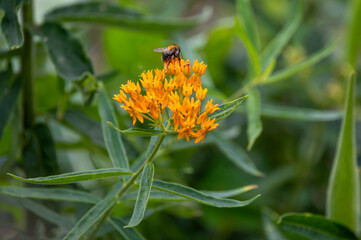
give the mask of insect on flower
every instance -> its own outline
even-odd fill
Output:
[[[121,107],[128,112],[133,119],[133,125],[138,121],[143,123],[145,119],[149,120],[155,127],[161,128],[165,133],[178,133],[178,139],[185,137],[188,142],[190,137],[196,138],[195,142],[203,141],[206,134],[214,129],[220,124],[216,124],[214,119],[209,118],[209,114],[211,114],[218,110],[217,104],[213,104],[213,99],[209,100],[205,105],[205,111],[201,112],[201,102],[206,96],[207,88],[202,88],[201,81],[201,76],[204,74],[207,67],[203,62],[194,61],[192,66],[188,60],[184,61],[179,54],[181,49],[175,44],[167,48],[157,49],[156,50],[163,53],[162,58],[164,65],[164,70],[154,69],[142,73],[139,82],[135,83],[129,80],[127,83],[122,85],[119,94],[114,95],[114,99],[123,104]],[[166,126],[162,125],[167,120]]]

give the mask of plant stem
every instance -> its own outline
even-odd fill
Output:
[[[120,198],[133,183],[143,170],[147,163],[148,163],[152,162],[154,157],[158,151],[166,135],[161,135],[158,140],[152,151],[145,161],[144,162],[133,175],[123,186],[120,190],[116,195],[116,198]],[[96,236],[96,234],[102,224],[108,217],[112,211],[115,206],[115,205],[109,209],[104,215],[100,221],[98,222],[96,227],[92,234],[91,239],[94,239]]]

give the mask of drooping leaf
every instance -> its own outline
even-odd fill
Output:
[[[60,25],[54,22],[46,22],[39,27],[40,28],[35,29],[35,33],[41,36],[45,46],[55,67],[57,72],[63,79],[75,81],[84,79],[86,75],[93,75],[93,68],[89,58],[84,51],[83,48],[77,39],[76,39],[64,28]]]
[[[122,237],[126,240],[145,240],[143,236],[134,228],[125,228],[126,224],[125,222],[118,218],[111,218],[109,221]]]
[[[107,122],[109,126],[118,132],[124,134],[147,137],[159,135],[164,134],[164,132],[160,130],[150,129],[137,128],[133,128],[122,130],[116,127],[115,127],[113,123],[108,121],[109,122]]]
[[[2,137],[3,131],[7,123],[9,117],[15,105],[19,95],[23,81],[21,77],[19,77],[13,78],[13,74],[10,65],[9,68],[5,71],[0,73],[0,111],[1,115],[0,120],[0,140]]]
[[[117,200],[114,196],[108,196],[101,201],[99,202],[95,205],[87,212],[84,215],[67,234],[64,238],[63,240],[77,240],[81,238],[85,233],[88,230],[100,219],[107,213],[109,209],[113,207]]]
[[[0,187],[0,194],[2,194],[14,197],[25,198],[29,198],[49,200],[60,201],[68,201],[79,202],[90,203],[94,204],[101,200],[95,195],[83,191],[61,188],[28,188],[9,186]]]
[[[295,240],[357,240],[356,236],[348,229],[342,225],[335,222],[327,219],[322,216],[315,215],[307,213],[305,214],[287,214],[281,217],[278,224],[281,229],[286,236],[290,239]]]
[[[174,18],[158,16],[156,14],[152,15],[145,15],[131,8],[102,2],[87,2],[85,3],[79,3],[68,6],[55,9],[46,15],[46,19],[54,21],[55,20],[69,22],[75,22],[92,23],[107,25],[112,25],[118,27],[123,27],[133,29],[138,29],[152,31],[158,30],[161,31],[167,31],[188,30],[197,26],[206,21],[211,16],[211,8],[205,7],[201,13],[192,17]]]
[[[241,207],[245,206],[249,204],[261,195],[258,195],[248,200],[244,201],[239,201],[237,200],[220,198],[209,195],[206,194],[194,189],[187,186],[182,185],[175,183],[167,182],[159,180],[153,180],[153,188],[181,196],[198,202],[207,205],[222,208],[226,208]]]
[[[360,191],[358,167],[357,163],[356,152],[355,127],[355,118],[354,114],[355,108],[355,73],[351,71],[347,84],[347,96],[345,102],[343,121],[341,130],[338,141],[337,150],[329,180],[327,200],[327,214],[328,218],[343,224],[355,232],[357,232],[359,224],[360,200]]]
[[[11,176],[18,180],[30,183],[39,184],[64,184],[97,179],[109,177],[125,175],[133,175],[128,169],[116,168],[105,168],[101,169],[82,171],[74,172],[51,176],[34,178],[28,178],[26,179],[9,173],[7,174]]]
[[[361,42],[361,29],[359,25],[361,21],[361,1],[349,1],[350,7],[350,16],[351,14],[350,22],[348,26],[348,29],[347,34],[345,38],[347,42],[346,47],[346,49],[347,59],[352,66],[355,66],[359,57],[358,57],[360,52]]]
[[[261,176],[264,174],[258,170],[256,166],[252,160],[248,155],[241,147],[230,140],[225,139],[220,132],[215,132],[213,136],[212,134],[212,139],[221,152],[238,167],[243,170],[250,174],[257,176]]]
[[[115,167],[129,168],[128,160],[124,146],[120,135],[114,131],[107,125],[108,120],[117,126],[117,121],[112,103],[111,103],[106,91],[102,82],[99,82],[99,94],[98,111],[101,118],[101,122],[104,140],[107,149],[111,160]]]
[[[277,82],[288,79],[291,76],[311,66],[325,58],[331,54],[336,45],[337,41],[333,41],[325,47],[301,62],[295,65],[287,67],[284,69],[278,71],[273,74],[266,80],[261,82],[262,85],[267,84],[269,84]]]
[[[18,48],[22,46],[24,41],[22,29],[21,29],[17,15],[17,1],[15,0],[2,0],[4,1],[0,1],[0,9],[4,11],[4,15],[1,22],[1,28],[2,32],[7,40],[8,44],[11,49],[14,49]]]
[[[293,10],[291,13],[291,18],[290,20],[285,26],[275,37],[267,46],[262,53],[262,70],[265,70],[270,63],[278,57],[282,50],[293,35],[297,29],[300,24],[302,19],[303,3],[301,0],[296,0],[298,1],[293,1]]]
[[[234,112],[247,98],[249,96],[244,96],[242,97],[229,102],[223,104],[218,106],[219,110],[217,110],[213,113],[209,114],[208,117],[212,119],[215,118],[217,119],[215,121],[217,122],[224,119]]]
[[[144,216],[144,213],[146,209],[151,189],[154,176],[154,167],[153,163],[146,163],[148,164],[144,167],[141,179],[137,197],[135,205],[132,216],[127,226],[124,227],[129,228],[137,226],[140,222],[141,222]]]
[[[252,147],[256,140],[260,135],[263,129],[261,118],[261,98],[258,89],[254,88],[250,90],[249,91],[249,99],[247,103],[247,123],[248,121],[247,130],[248,142],[247,150],[249,151]]]

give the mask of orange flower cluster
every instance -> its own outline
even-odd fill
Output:
[[[205,97],[208,90],[201,87],[201,77],[205,72],[207,65],[194,60],[192,68],[189,60],[185,61],[182,59],[173,59],[164,70],[157,69],[148,71],[141,74],[140,84],[129,81],[121,86],[119,94],[114,95],[114,99],[123,104],[121,107],[127,111],[133,119],[133,126],[138,119],[142,124],[145,118],[151,121],[164,130],[168,130],[169,125],[164,129],[163,122],[168,116],[166,108],[170,110],[172,114],[170,121],[178,134],[178,139],[185,137],[188,142],[191,137],[196,138],[195,143],[203,142],[206,133],[213,130],[219,125],[215,123],[215,118],[211,119],[207,116],[218,109],[217,104],[213,104],[213,98],[206,104],[204,113],[200,113],[201,106],[201,102]],[[142,87],[146,92],[142,95]],[[168,75],[169,79],[165,76]]]

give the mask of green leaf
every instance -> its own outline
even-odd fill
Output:
[[[186,201],[189,199],[165,192],[154,190],[153,189],[150,193],[148,200],[151,201]],[[123,195],[120,199],[126,201],[132,201],[137,200],[137,198],[138,192],[134,191]]]
[[[265,70],[270,63],[278,57],[282,50],[293,35],[299,26],[301,22],[302,18],[303,6],[303,2],[300,0],[296,0],[298,1],[293,1],[293,6],[294,4],[293,10],[291,13],[291,18],[288,23],[276,36],[268,45],[264,50],[261,57],[262,59],[262,70]]]
[[[125,228],[126,224],[125,222],[118,218],[111,218],[109,221],[122,237],[126,240],[145,240],[143,236],[138,232],[137,232],[135,228]]]
[[[361,29],[359,25],[361,21],[361,1],[357,0],[353,0],[355,1],[349,1],[350,7],[350,14],[351,16],[350,21],[345,39],[347,40],[346,49],[347,59],[354,68],[357,62],[360,51],[361,43]]]
[[[160,130],[152,129],[134,128],[133,128],[122,130],[114,126],[114,123],[113,123],[109,121],[107,123],[110,127],[114,129],[118,132],[124,134],[132,135],[137,136],[149,137],[159,135],[164,134],[164,132]]]
[[[79,80],[84,79],[86,75],[93,75],[93,68],[88,56],[84,52],[83,48],[77,39],[76,39],[64,28],[60,25],[54,22],[46,22],[34,31],[42,37],[44,44],[47,49],[49,54],[52,61],[55,66],[57,72],[63,79],[70,80]]]
[[[307,213],[305,214],[287,214],[281,217],[280,221],[278,224],[284,233],[289,239],[296,240],[357,240],[356,236],[348,229],[342,225],[335,222],[327,219],[322,216],[315,215]]]
[[[83,216],[76,224],[67,234],[64,238],[63,240],[77,240],[81,238],[81,236],[103,217],[103,215],[107,213],[116,203],[117,199],[113,196],[108,196],[101,201],[99,202],[95,205],[86,213]]]
[[[75,183],[75,182],[91,180],[109,177],[125,175],[133,175],[128,169],[116,168],[103,168],[105,169],[90,170],[74,172],[57,175],[49,176],[45,177],[31,178],[26,179],[9,173],[7,174],[19,180],[30,183],[39,184],[58,184]]]
[[[197,26],[205,22],[211,16],[211,8],[205,7],[201,13],[195,16],[180,18],[173,18],[154,15],[145,15],[131,8],[107,3],[101,2],[93,2],[91,3],[80,3],[56,9],[46,15],[46,19],[53,21],[55,20],[69,22],[81,22],[93,24],[94,23],[99,24],[112,25],[118,27],[124,27],[134,29],[152,31],[158,30],[161,31],[168,31],[168,32],[180,30],[188,30]]]
[[[7,123],[9,117],[17,101],[22,85],[22,81],[23,81],[21,77],[13,77],[13,72],[12,74],[11,66],[9,66],[8,70],[5,71],[0,73],[0,80],[1,78],[0,85],[0,111],[1,115],[0,120],[0,140],[2,137],[2,135],[5,127]]]
[[[115,167],[129,168],[128,160],[124,146],[122,141],[121,136],[111,129],[107,124],[108,121],[115,123],[117,128],[117,121],[113,106],[108,96],[105,88],[102,82],[99,82],[99,93],[98,108],[99,114],[101,118],[101,123],[105,144],[112,162]]]
[[[205,193],[205,194],[220,198],[226,198],[235,196],[249,191],[257,188],[259,186],[255,185],[249,185],[245,186],[233,189],[221,191],[210,191],[202,190],[201,192]]]
[[[147,163],[143,170],[142,176],[140,182],[140,186],[138,192],[137,198],[133,212],[132,216],[127,226],[124,226],[127,228],[134,227],[138,225],[142,220],[143,219],[151,189],[154,176],[154,167],[153,163]]]
[[[3,33],[7,41],[10,48],[14,49],[18,48],[22,46],[24,41],[23,34],[19,22],[17,15],[17,5],[16,0],[2,0],[4,1],[0,1],[0,9],[4,11],[4,15],[1,22],[1,30]]]
[[[285,106],[267,105],[262,105],[261,110],[261,116],[266,117],[282,119],[288,120],[305,121],[323,122],[332,121],[338,120],[342,118],[342,114],[340,111],[332,110],[321,110],[302,108],[289,107]],[[241,112],[247,113],[247,108],[243,107],[240,107],[239,110]]]
[[[257,176],[263,176],[263,173],[258,170],[256,166],[252,160],[248,155],[241,147],[230,140],[225,139],[223,136],[220,132],[216,132],[212,135],[212,139],[221,152],[238,167],[248,173]]]
[[[345,102],[343,121],[341,131],[339,136],[336,154],[329,181],[327,200],[327,217],[340,223],[346,226],[355,232],[357,232],[359,224],[360,200],[360,191],[358,167],[357,163],[356,152],[355,127],[355,118],[354,114],[355,108],[355,72],[351,71],[347,84],[347,94]]]
[[[277,82],[288,79],[291,76],[311,66],[325,58],[331,54],[334,49],[336,45],[337,41],[333,41],[335,42],[332,42],[322,49],[309,57],[301,62],[293,66],[290,66],[286,68],[276,72],[269,77],[269,78],[264,81],[263,80],[260,84],[264,85],[265,84],[269,84]]]
[[[217,110],[213,113],[209,114],[208,117],[212,119],[215,118],[217,119],[215,121],[217,122],[224,119],[234,112],[247,98],[249,96],[244,96],[240,98],[234,100],[218,106],[219,110]]]
[[[153,180],[153,188],[163,191],[167,192],[187,198],[198,202],[202,204],[222,208],[228,208],[241,207],[245,206],[249,204],[261,195],[257,195],[251,199],[245,201],[241,201],[230,199],[225,199],[211,196],[189,187],[175,183],[167,182],[159,180]]]
[[[100,198],[92,194],[78,190],[74,190],[62,188],[51,188],[53,189],[45,188],[27,188],[8,186],[0,187],[0,194],[2,194],[15,197],[26,198],[43,199],[45,200],[64,201],[82,202],[87,203],[97,203],[100,199]]]
[[[252,147],[256,140],[260,135],[262,131],[263,128],[261,118],[261,98],[258,89],[254,88],[250,90],[249,91],[249,100],[247,103],[247,121],[248,119],[247,133],[249,144],[248,142],[247,150],[249,151]]]

